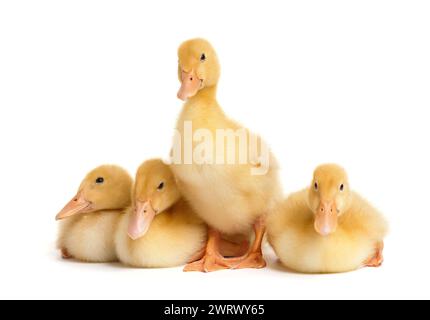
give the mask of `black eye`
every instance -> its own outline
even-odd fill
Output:
[[[164,182],[162,182],[158,185],[157,190],[162,190],[164,187]]]
[[[340,187],[340,191],[343,191],[344,189],[344,184],[341,184]]]
[[[202,62],[206,60],[206,55],[203,53],[200,58],[200,62],[201,60]]]
[[[96,179],[96,183],[99,184],[105,183],[104,182],[104,178],[103,177],[99,177]]]
[[[315,181],[314,186],[315,190],[318,190],[318,183],[316,182]]]

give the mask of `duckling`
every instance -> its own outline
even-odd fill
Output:
[[[250,156],[247,162],[220,163],[213,161],[202,164],[195,162],[179,161],[173,160],[172,168],[182,193],[194,210],[209,225],[208,240],[204,257],[200,260],[186,266],[185,271],[196,271],[209,272],[223,269],[262,268],[266,266],[261,249],[261,245],[265,231],[264,218],[281,196],[281,191],[278,175],[278,165],[273,155],[268,152],[270,164],[265,174],[252,174],[253,170],[262,166],[261,162],[258,158]],[[178,50],[179,62],[178,69],[181,86],[177,97],[185,101],[176,128],[182,140],[180,145],[184,152],[188,141],[186,141],[187,124],[192,124],[192,134],[201,129],[211,133],[214,138],[220,129],[232,132],[244,131],[249,142],[251,138],[261,141],[259,137],[226,116],[216,99],[217,86],[220,74],[220,67],[216,52],[210,43],[203,39],[192,39],[183,43]],[[246,255],[232,259],[225,259],[220,251],[220,242],[223,235],[250,233],[253,228],[255,235],[254,242]],[[225,148],[236,155],[240,153],[240,144]],[[177,144],[174,143],[172,150],[177,150]],[[221,154],[221,158],[226,158],[226,154]]]
[[[91,171],[85,178],[79,187],[78,192],[72,199],[56,216],[56,220],[61,220],[57,243],[57,247],[61,250],[62,256],[64,259],[73,258],[88,262],[110,262],[117,261],[114,243],[114,234],[120,216],[124,209],[131,204],[131,198],[132,178],[125,170],[120,167],[112,165],[103,165]]]
[[[294,193],[278,206],[268,219],[268,239],[282,263],[287,267],[300,272],[309,273],[334,273],[351,271],[364,266],[377,267],[383,263],[383,240],[388,230],[388,224],[382,215],[357,193],[351,191],[346,171],[341,167],[334,164],[327,164],[316,167],[311,185],[307,189]]]
[[[200,257],[207,236],[206,225],[192,211],[187,203],[181,196],[172,173],[168,165],[164,164],[162,160],[156,159],[144,162],[139,168],[136,175],[136,179],[132,196],[133,204],[120,219],[115,237],[116,250],[120,261],[128,265],[136,267],[171,267],[183,265]]]

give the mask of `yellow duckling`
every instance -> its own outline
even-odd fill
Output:
[[[61,250],[63,258],[75,258],[83,261],[92,262],[107,262],[116,261],[117,257],[115,252],[114,235],[119,218],[124,209],[131,204],[131,198],[132,178],[125,170],[117,166],[109,165],[104,165],[95,169],[88,174],[80,185],[78,192],[68,204],[60,211],[56,217],[57,220],[66,219],[60,222],[60,228],[57,243],[57,247]]]
[[[183,265],[200,257],[202,249],[207,237],[206,225],[194,214],[186,202],[182,199],[173,175],[169,167],[159,159],[144,162],[137,171],[133,195],[133,206],[126,211],[119,223],[115,238],[117,253],[121,262],[134,267],[170,267]]]
[[[184,271],[199,271],[208,272],[222,269],[239,268],[261,268],[266,266],[261,249],[261,245],[265,229],[263,218],[271,209],[281,195],[281,189],[278,180],[278,170],[275,158],[269,153],[268,157],[270,165],[265,174],[252,174],[252,170],[261,167],[261,162],[256,158],[250,157],[248,163],[211,163],[199,164],[195,162],[191,164],[184,161],[180,163],[174,162],[172,169],[177,179],[181,192],[195,211],[209,225],[209,237],[206,248],[205,256],[200,260],[186,267]],[[220,74],[220,67],[216,53],[208,41],[201,39],[193,39],[183,43],[178,50],[179,62],[178,70],[181,87],[178,93],[178,98],[186,101],[177,123],[177,130],[182,138],[181,147],[185,151],[185,147],[189,141],[185,141],[187,134],[187,124],[192,124],[192,130],[193,134],[201,129],[215,137],[220,128],[231,132],[238,132],[244,130],[248,140],[256,136],[226,116],[216,100],[217,85]],[[220,252],[221,235],[240,234],[248,234],[254,225],[255,239],[248,253],[243,257],[235,259],[225,259]],[[228,145],[226,149],[236,155],[240,153],[239,146],[238,142],[231,150]],[[226,154],[222,154],[221,158],[226,158]],[[178,147],[174,144],[173,150]]]
[[[321,165],[315,170],[311,186],[304,190],[290,195],[275,211],[268,219],[268,238],[281,262],[286,266],[296,271],[308,273],[330,273],[351,271],[363,266],[378,267],[383,263],[383,239],[388,232],[388,224],[382,215],[358,194],[350,190],[347,175],[344,169],[334,164]]]

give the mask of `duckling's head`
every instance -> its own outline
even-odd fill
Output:
[[[59,220],[83,213],[90,213],[102,210],[112,210],[125,208],[131,204],[131,198],[132,178],[126,171],[120,167],[112,165],[104,165],[95,169],[89,173],[82,182],[77,193],[67,205],[57,214],[56,219]]]
[[[178,54],[178,74],[181,85],[180,89],[178,93],[178,98],[184,101],[196,95],[202,89],[215,86],[218,82],[220,74],[220,65],[215,51],[211,44],[206,40],[197,38],[186,41],[179,47]]]
[[[338,223],[338,217],[349,207],[350,203],[351,193],[346,172],[342,167],[334,164],[325,164],[316,168],[311,185],[308,190],[308,203],[310,208],[314,214],[315,218],[314,226],[316,231],[323,236],[326,236],[336,231]]]
[[[170,168],[159,159],[145,161],[139,168],[137,172],[133,194],[133,206],[128,231],[129,236],[134,240],[144,236],[148,230],[155,216],[162,213],[169,208],[179,200],[181,196],[174,177]]]

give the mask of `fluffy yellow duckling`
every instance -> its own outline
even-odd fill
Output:
[[[270,165],[266,174],[253,175],[252,170],[258,168],[261,164],[258,159],[250,157],[246,165],[237,161],[231,164],[207,163],[203,164],[180,162],[174,162],[172,169],[177,179],[181,192],[196,212],[209,226],[209,237],[206,248],[205,256],[200,260],[186,267],[184,271],[199,271],[208,272],[222,269],[239,268],[261,268],[266,266],[261,250],[261,244],[265,230],[263,218],[282,194],[278,178],[278,170],[276,161],[271,153],[268,157]],[[192,130],[193,134],[200,129],[208,130],[214,138],[218,129],[230,130],[245,130],[248,140],[252,137],[257,137],[247,130],[227,117],[216,100],[217,85],[220,74],[220,67],[216,53],[208,41],[201,39],[193,39],[183,43],[178,50],[179,62],[179,76],[181,87],[178,93],[178,98],[186,101],[177,123],[177,130],[182,138],[181,145],[185,152],[186,140],[186,123],[192,123]],[[220,246],[221,234],[248,234],[254,225],[255,239],[248,253],[243,257],[236,259],[225,259],[220,252]],[[235,155],[239,154],[239,145],[237,142],[232,151]],[[174,143],[173,150],[178,147]],[[225,153],[222,157],[227,158]]]
[[[200,257],[207,235],[207,229],[205,225],[192,211],[186,202],[182,199],[173,175],[169,167],[159,159],[144,162],[137,171],[133,195],[133,206],[126,211],[119,223],[115,238],[117,253],[121,262],[134,267],[170,267],[183,265]]]
[[[364,266],[378,267],[382,264],[383,239],[388,231],[388,224],[382,215],[358,194],[350,190],[347,175],[344,169],[333,164],[319,166],[315,171],[312,182],[310,187],[289,196],[274,212],[268,219],[268,238],[280,260],[284,265],[296,271],[308,273],[331,273],[351,271]]]
[[[104,165],[95,169],[88,174],[80,185],[78,192],[68,204],[60,211],[56,217],[57,220],[65,220],[60,222],[60,228],[57,243],[57,247],[61,250],[63,258],[75,258],[83,261],[92,262],[107,262],[116,261],[117,257],[115,252],[114,235],[119,218],[124,209],[131,204],[131,198],[132,178],[125,170],[117,166],[109,165]]]

